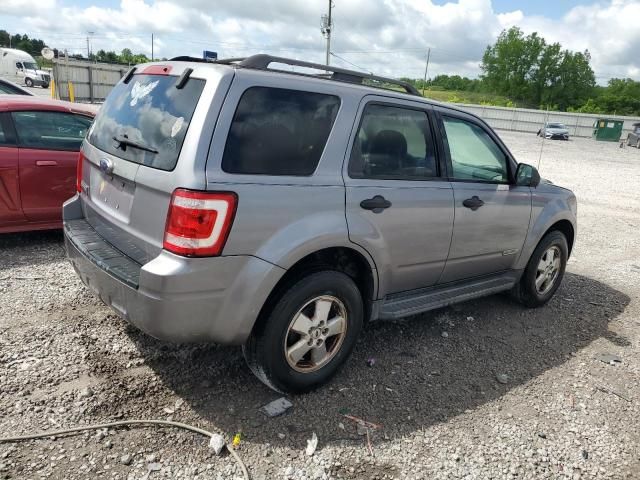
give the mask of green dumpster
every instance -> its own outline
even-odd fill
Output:
[[[594,121],[592,138],[593,138],[597,141],[604,141],[619,142],[622,133],[624,122],[625,121],[604,118],[600,118]]]

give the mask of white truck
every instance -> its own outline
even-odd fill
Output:
[[[49,72],[39,69],[35,60],[32,56],[25,52],[20,50],[8,48],[0,48],[0,76],[20,84],[24,84],[29,87],[38,86],[45,88],[49,87],[51,76]]]

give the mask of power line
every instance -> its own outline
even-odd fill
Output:
[[[347,60],[342,57],[337,55],[333,52],[330,52],[330,55],[337,58],[346,63],[360,70],[366,71],[373,74],[374,73],[365,68],[355,64]]]

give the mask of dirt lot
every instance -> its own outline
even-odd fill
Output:
[[[404,479],[495,478],[640,478],[640,154],[639,150],[577,138],[568,142],[545,142],[540,169],[543,176],[575,190],[579,200],[579,235],[563,286],[547,307],[528,311],[501,295],[444,309],[402,322],[372,324],[366,329],[349,363],[331,384],[311,394],[292,398],[293,408],[281,417],[267,418],[257,409],[277,397],[250,374],[238,348],[210,346],[176,346],[156,341],[127,326],[81,285],[64,256],[60,232],[0,236],[0,436],[128,418],[171,418],[231,435],[243,432],[239,451],[254,479],[400,478]],[[141,428],[116,430],[0,446],[0,478],[202,478],[239,478],[240,473],[229,454],[214,458],[203,437],[176,430]],[[534,136],[503,132],[502,136],[520,161],[537,164],[542,142]],[[371,449],[344,412],[381,425],[371,436]],[[303,451],[313,432],[320,438],[317,452],[310,458]],[[599,354],[616,354],[622,361],[609,364],[598,359]]]

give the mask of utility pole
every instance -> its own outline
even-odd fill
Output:
[[[332,30],[332,14],[333,0],[328,0],[328,15],[322,15],[321,20],[321,31],[327,40],[326,51],[326,65],[329,65],[330,61],[331,36]]]
[[[95,33],[91,31],[88,31],[87,34],[88,34],[86,38],[87,44],[87,58],[89,62],[90,60],[91,51],[90,42],[90,37]]]
[[[154,35],[152,32],[151,37],[151,61],[154,61]]]
[[[430,58],[430,52],[431,48],[429,47],[427,52],[426,63],[424,78],[422,93],[423,98],[425,95],[425,91],[427,79],[428,70]]]

